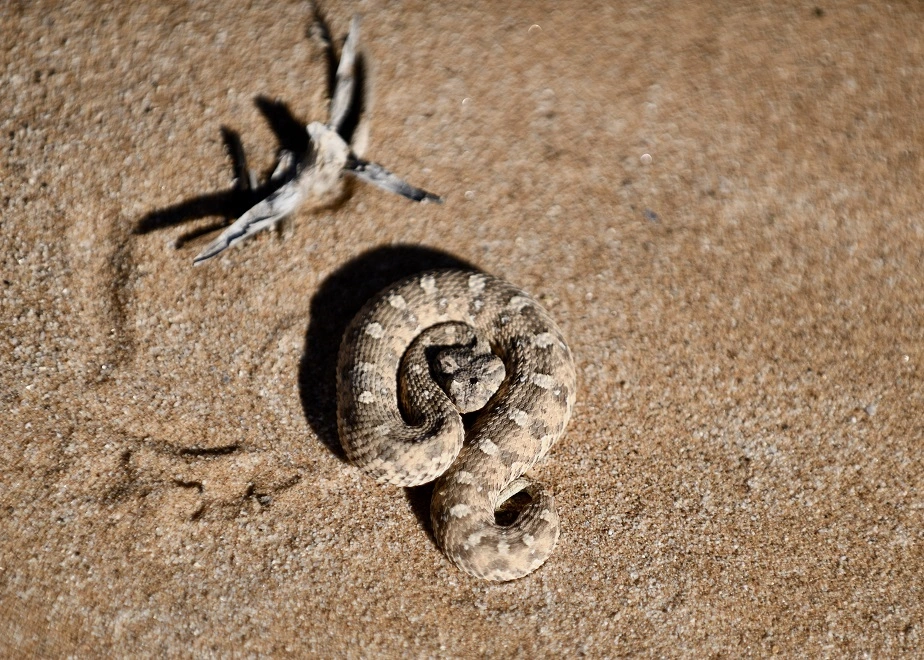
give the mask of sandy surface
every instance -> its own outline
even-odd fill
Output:
[[[339,207],[301,210],[287,225],[193,269],[192,258],[214,234],[193,236],[219,222],[232,183],[220,127],[238,130],[255,168],[270,169],[279,142],[257,99],[279,100],[301,122],[326,119],[326,67],[318,46],[306,37],[309,9],[300,2],[7,2],[0,4],[0,254],[3,282],[0,291],[0,655],[160,655],[515,656],[909,655],[924,643],[924,210],[924,6],[917,2],[768,3],[755,9],[714,2],[331,3],[323,9],[338,38],[359,11],[372,88],[368,156],[446,198],[444,206],[418,205],[358,183]],[[554,489],[564,525],[560,545],[548,564],[527,579],[500,586],[473,581],[450,565],[427,536],[426,493],[376,485],[341,459],[334,430],[334,357],[345,322],[379,286],[417,269],[455,261],[469,262],[529,290],[547,305],[569,338],[578,363],[580,391],[570,430],[535,475]],[[151,216],[175,220],[146,232]]]

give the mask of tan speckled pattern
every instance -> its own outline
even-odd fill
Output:
[[[472,271],[446,270],[424,273],[398,283],[373,298],[349,325],[341,346],[338,371],[338,424],[341,441],[350,460],[380,481],[403,486],[421,485],[438,477],[431,505],[431,518],[436,539],[449,558],[462,569],[478,578],[501,581],[522,577],[539,567],[552,553],[559,534],[559,521],[551,494],[521,476],[546,453],[565,430],[574,403],[576,378],[572,355],[561,334],[545,310],[524,292],[492,276]],[[404,404],[415,424],[409,426],[399,407],[398,371],[403,357],[418,336],[432,326],[451,322],[466,323],[505,362],[506,379],[465,436],[461,416],[440,387],[422,378],[406,389]],[[511,496],[523,490],[531,499],[511,525],[499,525],[495,519],[495,509]],[[410,372],[427,372],[427,364],[404,367]]]

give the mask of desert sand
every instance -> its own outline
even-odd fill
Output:
[[[77,1],[0,4],[0,328],[0,656],[160,656],[171,657],[577,657],[910,656],[924,644],[924,42],[922,3],[800,2],[329,2],[319,6],[338,41],[359,13],[367,67],[366,156],[445,198],[444,205],[417,204],[356,181],[337,204],[299,210],[288,222],[194,268],[191,261],[234,210],[231,167],[222,142],[222,126],[236,131],[261,177],[271,169],[287,123],[326,120],[328,69],[303,1],[102,3]],[[335,359],[343,327],[371,294],[405,274],[452,263],[473,265],[528,290],[550,310],[571,343],[580,376],[577,406],[567,433],[532,475],[554,491],[564,527],[555,555],[533,575],[504,585],[474,581],[449,563],[429,537],[427,490],[379,486],[344,460],[335,432]]]

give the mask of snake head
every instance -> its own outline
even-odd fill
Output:
[[[506,376],[505,367],[501,359],[489,351],[483,351],[475,347],[445,347],[436,354],[433,365],[433,377],[462,414],[473,412],[482,409],[497,391]]]

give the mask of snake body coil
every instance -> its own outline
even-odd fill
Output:
[[[437,543],[455,564],[477,578],[499,581],[515,579],[536,570],[552,553],[559,534],[559,520],[551,494],[521,475],[548,452],[567,426],[575,398],[575,371],[572,355],[556,325],[541,306],[521,290],[484,273],[459,270],[426,272],[393,285],[370,300],[348,327],[341,345],[338,369],[338,429],[347,458],[380,481],[408,487],[436,480],[431,506],[431,519]],[[498,524],[495,512],[507,499],[522,492],[529,500],[511,524]],[[465,432],[460,410],[469,401],[489,399]],[[439,383],[432,377],[436,371],[458,369],[455,383]],[[469,388],[475,391],[455,397],[452,390]],[[504,367],[490,363],[499,358]]]

